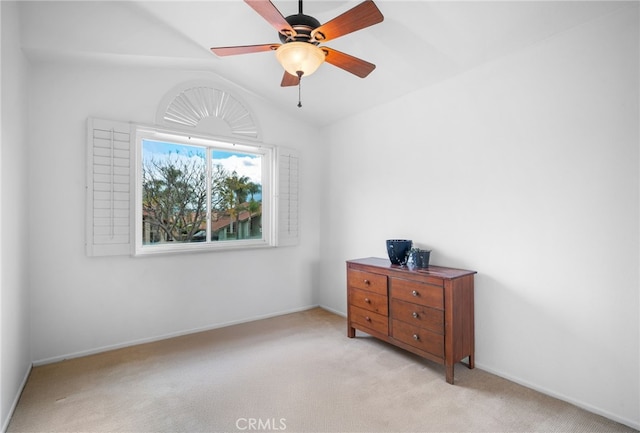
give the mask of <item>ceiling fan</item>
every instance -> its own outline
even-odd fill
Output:
[[[277,30],[281,43],[210,48],[212,52],[219,56],[225,56],[270,51],[275,51],[278,60],[285,70],[280,86],[300,86],[301,78],[311,75],[324,61],[362,78],[368,76],[375,68],[374,64],[325,46],[319,47],[320,44],[381,22],[385,18],[372,0],[367,0],[322,25],[315,17],[303,14],[303,1],[299,0],[299,13],[285,18],[270,0],[243,0]],[[300,100],[297,107],[301,107]]]

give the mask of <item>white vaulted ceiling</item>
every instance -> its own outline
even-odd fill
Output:
[[[76,62],[102,62],[126,65],[146,65],[170,68],[210,71],[217,79],[231,82],[269,101],[277,107],[317,126],[324,126],[419,88],[431,85],[500,57],[514,53],[569,29],[599,18],[629,4],[624,2],[566,1],[499,2],[417,1],[376,0],[377,5],[386,19],[381,23],[328,42],[328,46],[376,64],[377,68],[364,80],[325,63],[315,74],[302,81],[303,108],[297,108],[298,88],[280,88],[283,71],[272,52],[218,58],[208,48],[215,46],[246,45],[279,42],[277,34],[269,24],[241,0],[223,1],[123,1],[119,2],[67,1],[21,2],[22,46],[30,59]],[[359,1],[330,1],[306,0],[303,13],[313,16],[323,23],[357,5]],[[273,0],[274,5],[286,16],[298,13],[298,1]]]

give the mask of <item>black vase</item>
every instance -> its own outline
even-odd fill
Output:
[[[430,258],[430,254],[431,250],[419,250],[417,253],[417,266],[420,268],[427,268],[429,265]]]
[[[392,264],[399,265],[405,265],[407,260],[408,253],[412,246],[412,240],[400,239],[391,239],[386,241],[387,253]]]

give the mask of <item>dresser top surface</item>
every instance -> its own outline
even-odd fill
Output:
[[[426,268],[410,268],[406,266],[391,264],[390,259],[374,257],[367,258],[347,260],[347,264],[355,264],[374,267],[426,276],[432,276],[447,279],[452,279],[476,273],[476,271],[437,266],[431,265]]]

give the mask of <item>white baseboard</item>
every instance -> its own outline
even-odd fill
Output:
[[[581,401],[556,392],[519,378],[494,369],[489,366],[483,364],[476,361],[475,366],[480,369],[518,384],[563,401],[595,414],[600,415],[606,418],[625,425],[637,430],[640,430],[640,421],[628,419]]]
[[[204,327],[190,329],[183,331],[156,336],[142,339],[134,340],[112,345],[104,346],[96,348],[43,359],[37,360],[33,362],[33,366],[39,366],[62,361],[68,359],[83,357],[109,351],[163,340],[206,331],[230,326],[279,316],[308,310],[319,307],[319,305],[309,305],[301,307],[262,315],[254,316],[238,320],[209,325]]]
[[[640,431],[640,421],[624,418],[610,412],[583,402],[558,393],[543,387],[539,386],[517,377],[515,377],[487,366],[476,361],[475,366],[480,369],[518,384],[534,390],[546,395],[556,398],[588,411],[625,425]],[[337,315],[346,317],[346,314],[323,305],[320,305],[320,307]]]
[[[4,421],[2,427],[2,433],[6,433],[10,422],[14,413],[23,391],[25,387],[31,372],[33,365],[30,365],[27,370],[20,385],[10,409],[7,415],[7,417]]]
[[[342,317],[347,317],[346,313],[339,311],[333,309],[323,305],[319,305],[319,307],[325,310]]]

